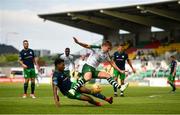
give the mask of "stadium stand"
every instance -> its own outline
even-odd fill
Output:
[[[71,11],[43,14],[37,15],[45,21],[47,20],[63,24],[95,33],[99,34],[103,36],[105,40],[108,40],[112,42],[117,45],[118,41],[124,42],[127,49],[126,51],[129,56],[129,58],[133,60],[133,65],[135,65],[138,70],[137,74],[133,74],[129,73],[128,79],[137,80],[142,80],[146,78],[156,77],[159,78],[167,77],[169,73],[168,67],[167,60],[170,55],[175,55],[179,60],[180,44],[180,36],[179,32],[180,28],[179,7],[179,0],[165,0],[167,1],[158,2],[158,1],[151,3],[136,4],[128,6],[124,6],[105,8],[91,9],[87,10]],[[156,27],[162,29],[162,32],[155,32],[151,31],[151,27]],[[123,35],[119,33],[119,30],[125,30],[129,32],[129,34]],[[177,72],[178,79],[179,79],[180,73],[180,68],[178,63]],[[110,53],[111,55],[118,48],[115,46]],[[127,40],[131,40],[132,44]],[[164,60],[165,64],[161,64]]]

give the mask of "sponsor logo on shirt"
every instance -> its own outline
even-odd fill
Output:
[[[116,59],[119,61],[123,61],[123,59]]]

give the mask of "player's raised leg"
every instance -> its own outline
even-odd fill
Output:
[[[94,78],[95,76],[99,76],[97,77],[101,79],[103,78],[106,78],[109,83],[114,87],[120,89],[122,91],[123,91],[127,88],[128,84],[129,83],[127,83],[123,85],[122,86],[117,83],[113,78],[114,77],[111,77],[108,73],[99,71],[96,71],[95,68],[88,67],[91,72],[87,72],[84,74],[84,78],[80,80],[78,80],[77,84],[70,90],[69,91],[70,94],[74,95],[76,90],[82,86],[88,81],[92,78],[92,74]]]
[[[73,95],[75,94],[76,90],[83,86],[87,81],[91,80],[92,76],[92,72],[87,72],[83,75],[85,76],[81,78],[83,79],[78,80],[76,84],[73,88],[70,89],[72,90],[69,90],[69,93]]]
[[[118,81],[119,73],[115,68],[113,72],[114,78],[114,79],[117,83]],[[117,92],[117,88],[113,86],[114,93],[114,97],[117,97],[118,96]]]
[[[98,78],[102,78],[100,79],[105,78],[106,78],[109,83],[114,87],[120,89],[120,91],[123,91],[128,87],[129,83],[126,83],[122,85],[120,85],[112,78],[114,77],[110,77],[112,76],[105,72],[99,72],[98,77]]]

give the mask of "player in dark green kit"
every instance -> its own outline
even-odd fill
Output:
[[[30,96],[33,98],[36,98],[34,94],[35,88],[35,79],[36,75],[34,65],[35,63],[37,68],[39,71],[39,65],[38,67],[37,60],[35,58],[34,52],[33,50],[29,48],[29,44],[27,40],[24,40],[23,43],[24,49],[22,50],[21,51],[19,55],[19,62],[23,68],[24,70],[24,76],[25,80],[24,87],[24,93],[23,98],[26,98],[27,96],[27,92],[29,80],[31,81],[31,92]]]
[[[170,59],[171,59],[170,70],[170,74],[168,78],[168,82],[172,88],[172,92],[175,92],[176,88],[174,81],[175,81],[176,72],[176,68],[177,64],[176,60],[174,56],[171,56]]]
[[[75,94],[76,95],[72,95],[68,92],[70,88],[72,88],[76,83],[77,82],[72,82],[68,76],[64,73],[64,68],[65,68],[64,64],[64,60],[63,60],[59,58],[57,58],[54,63],[55,65],[55,72],[53,73],[52,82],[53,89],[54,99],[56,106],[58,106],[60,105],[59,101],[59,97],[57,93],[58,88],[62,94],[67,97],[71,99],[75,99],[85,101],[87,101],[92,104],[97,106],[101,106],[103,104],[101,103],[96,101],[92,98],[91,97],[86,95],[86,94],[93,95],[93,96],[106,101],[111,104],[112,104],[113,100],[113,98],[111,97],[107,98],[103,95],[99,93],[95,93],[91,90],[86,88],[86,87],[83,86],[78,89]]]
[[[136,72],[132,65],[130,59],[129,61],[128,54],[124,51],[123,46],[123,44],[121,44],[118,46],[118,50],[114,53],[113,58],[114,61],[118,68],[122,70],[125,70],[125,66],[126,60],[130,66],[131,67],[133,72],[135,73]],[[117,81],[119,77],[121,81],[121,85],[125,84],[124,83],[124,81],[126,77],[125,73],[121,73],[115,69],[114,70],[114,76],[116,81]],[[117,88],[113,87],[114,89],[114,95],[115,97],[118,96],[117,93]],[[120,96],[124,96],[123,90],[122,92],[121,90]]]

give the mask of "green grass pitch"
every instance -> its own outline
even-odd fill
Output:
[[[126,90],[125,95],[125,97],[116,97],[114,98],[114,102],[113,104],[109,104],[105,102],[101,101],[105,104],[101,107],[96,107],[85,102],[80,101],[76,100],[72,100],[65,97],[60,94],[60,97],[61,107],[57,108],[54,104],[51,87],[50,85],[41,85],[38,87],[36,87],[36,94],[37,98],[32,100],[29,96],[26,100],[21,98],[22,94],[23,84],[21,83],[1,83],[0,86],[0,114],[45,114],[70,114],[68,113],[75,114],[111,114],[135,114],[133,113],[144,114],[148,113],[151,114],[165,114],[163,113],[170,114],[176,114],[180,113],[180,89],[177,89],[177,92],[173,94],[174,93],[169,93],[170,89],[170,87],[165,88],[153,87],[130,87]],[[107,96],[112,96],[113,92],[112,88],[109,84],[108,86],[102,86],[103,91],[101,92]],[[29,85],[29,90],[27,91],[30,91],[30,87]]]

